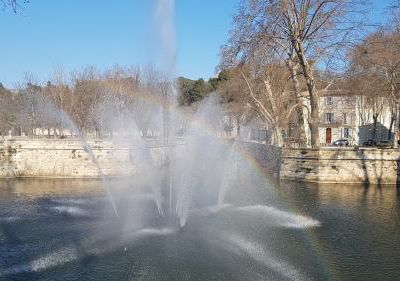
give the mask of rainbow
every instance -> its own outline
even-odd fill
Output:
[[[269,186],[275,186],[266,170],[249,150],[240,145],[233,145],[233,141],[230,139],[218,137],[219,131],[204,120],[200,118],[196,118],[196,114],[191,113],[182,109],[177,108],[171,103],[166,102],[165,97],[158,95],[147,94],[143,92],[136,94],[145,102],[153,104],[161,107],[165,107],[172,113],[189,121],[198,128],[200,128],[210,136],[211,136],[218,142],[225,146],[229,146],[248,166],[251,169],[256,172],[257,176],[266,181]],[[318,266],[322,267],[323,272],[330,281],[336,276],[340,276],[334,268],[326,266],[329,264],[335,264],[322,241],[318,235],[316,228],[307,228],[302,230],[302,234],[305,244],[309,247],[312,252],[316,253],[316,257],[322,257]],[[298,213],[296,206],[288,203],[288,200],[283,200],[288,210],[294,213]],[[282,194],[278,190],[278,195],[282,198]]]

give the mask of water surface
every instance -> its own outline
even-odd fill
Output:
[[[204,204],[199,200],[194,202],[185,228],[181,229],[174,219],[160,218],[148,187],[133,186],[129,180],[112,180],[111,185],[121,218],[116,218],[107,199],[101,182],[96,180],[0,180],[0,280],[227,280],[397,280],[400,275],[400,195],[395,186],[369,187],[358,185],[322,185],[285,182],[280,184],[259,178],[249,182],[240,182],[227,193],[225,204],[218,207]]]

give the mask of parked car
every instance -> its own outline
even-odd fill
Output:
[[[389,141],[385,140],[386,141],[382,141],[377,144],[377,147],[384,148],[388,148],[392,147],[393,143],[393,141]]]
[[[349,146],[349,141],[346,139],[339,139],[333,142],[332,143],[333,146]]]
[[[370,139],[370,140],[367,141],[363,143],[363,146],[376,146],[377,144],[377,142]]]

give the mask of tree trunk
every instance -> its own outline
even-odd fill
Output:
[[[373,145],[375,145],[376,141],[376,134],[377,120],[378,116],[377,115],[373,115],[373,130],[372,137]]]
[[[398,148],[398,142],[397,137],[399,129],[399,114],[400,110],[399,105],[396,101],[395,117],[394,121],[393,136],[393,148]]]
[[[283,140],[281,132],[281,128],[277,127],[275,127],[274,130],[274,143],[272,143],[276,146],[281,147],[283,146]]]
[[[236,119],[237,126],[237,130],[236,134],[237,132],[237,138],[240,140],[241,139],[240,134],[241,129],[240,118],[241,120],[240,116],[237,116]]]
[[[394,113],[391,119],[389,128],[387,136],[387,137],[389,141],[392,135],[393,126],[395,121],[395,120]]]
[[[315,89],[315,85],[312,68],[310,66],[305,56],[305,51],[304,53],[303,46],[298,42],[294,42],[295,50],[301,67],[303,71],[303,75],[305,79],[310,99],[311,114],[309,124],[310,122],[311,138],[311,146],[314,148],[319,148],[320,144],[319,139],[319,113],[318,94]]]
[[[306,130],[307,130],[306,118],[304,118],[305,114],[304,109],[305,104],[303,99],[300,94],[300,88],[298,78],[297,64],[294,60],[294,55],[292,54],[288,60],[287,65],[291,74],[293,83],[293,88],[296,99],[297,104],[301,104],[301,105],[297,110],[298,115],[299,119],[299,132],[300,140],[304,142],[307,147],[309,142],[308,139],[309,139],[308,134]]]
[[[311,132],[311,146],[314,148],[319,148],[320,144],[319,137],[319,112],[318,103],[318,99],[319,98],[310,96],[311,112],[310,128]]]

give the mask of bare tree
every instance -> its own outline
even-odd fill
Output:
[[[332,56],[343,53],[343,49],[355,41],[355,29],[362,27],[360,23],[363,1],[345,0],[316,0],[312,1],[304,0],[273,0],[269,1],[259,0],[243,0],[241,4],[237,15],[234,19],[234,25],[229,42],[225,48],[225,54],[245,61],[255,50],[264,49],[274,50],[272,56],[278,59],[287,61],[294,78],[301,74],[307,89],[310,101],[311,112],[310,116],[311,142],[313,147],[319,147],[319,138],[318,129],[319,121],[318,92],[315,79],[315,65],[324,59],[333,62]],[[295,89],[299,84],[294,80]],[[271,55],[271,51],[265,54]]]
[[[218,87],[218,93],[222,103],[225,105],[225,110],[229,117],[229,121],[227,125],[227,130],[230,134],[232,127],[233,129],[236,125],[238,138],[240,137],[241,125],[245,123],[249,118],[261,115],[253,108],[248,105],[249,101],[247,92],[249,91],[248,87],[242,77],[239,68],[231,68],[233,69],[223,71],[226,78],[226,80],[222,81]]]
[[[219,92],[226,104],[231,104],[235,117],[246,121],[244,114],[252,117],[255,113],[264,121],[272,136],[271,140],[273,144],[280,146],[284,144],[283,132],[287,132],[291,108],[296,102],[296,98],[291,90],[291,83],[287,83],[290,79],[291,74],[286,67],[285,64],[278,61],[262,64],[259,59],[257,62],[253,61],[225,70],[228,74],[228,79],[220,87]]]
[[[400,31],[397,25],[392,25],[381,29],[371,34],[360,44],[355,47],[351,53],[351,71],[353,76],[357,77],[358,85],[355,89],[362,87],[363,94],[367,93],[369,103],[372,107],[374,114],[374,124],[376,124],[378,110],[383,102],[381,99],[385,97],[386,104],[392,104],[392,125],[394,130],[394,140],[393,145],[397,148],[397,135],[399,124],[398,124],[400,105]],[[392,101],[391,103],[386,101]]]
[[[27,0],[20,1],[18,0],[0,0],[0,7],[4,10],[8,8],[10,8],[14,13],[18,13],[19,11],[23,9],[24,5],[25,5],[30,2]]]

